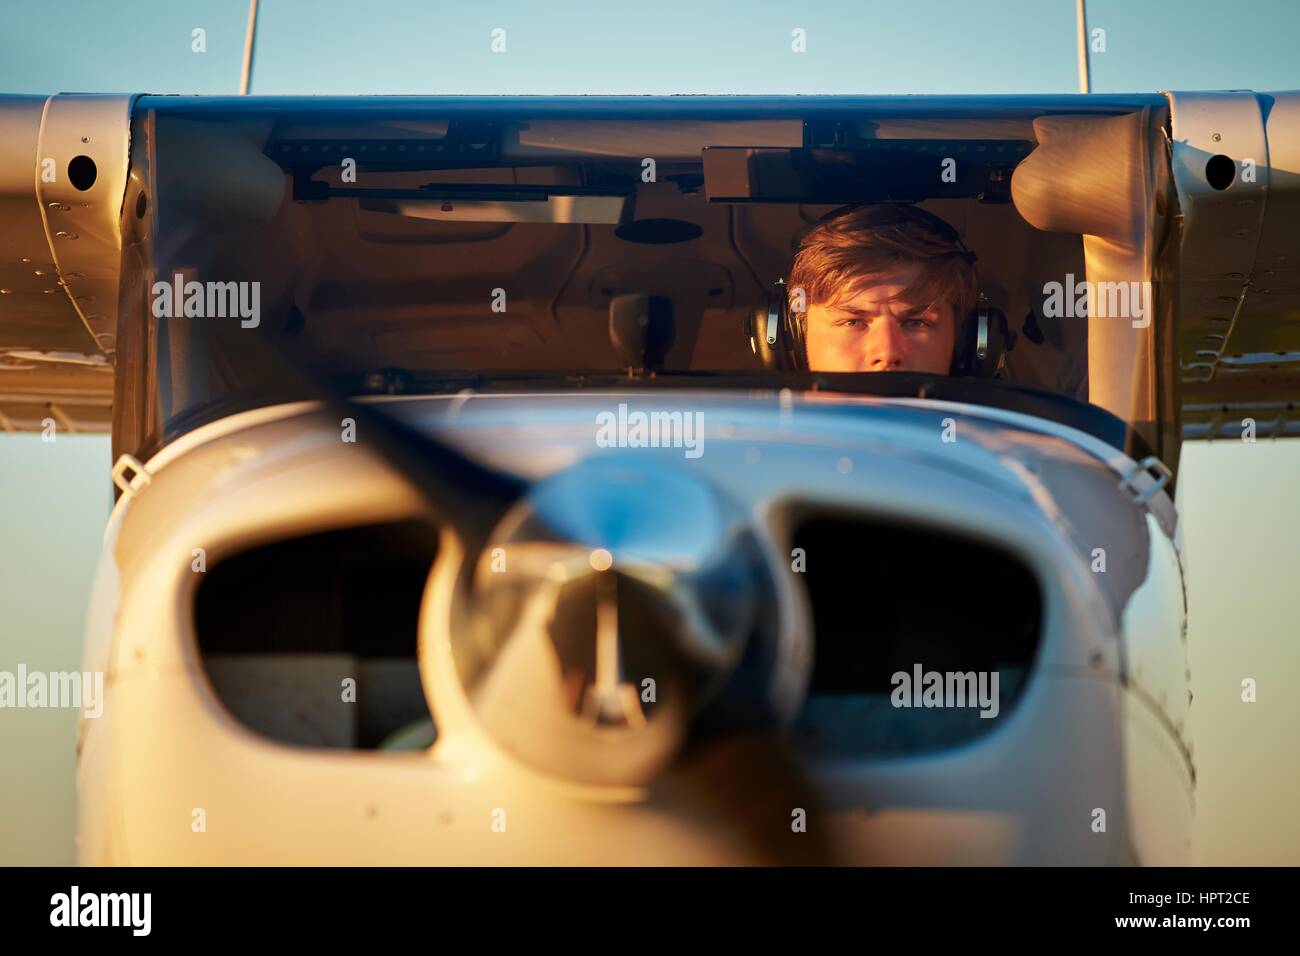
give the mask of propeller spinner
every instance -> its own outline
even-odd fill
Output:
[[[648,782],[675,756],[690,730],[710,729],[717,732],[773,729],[781,716],[767,685],[781,662],[772,574],[742,511],[707,481],[651,459],[608,458],[589,459],[540,483],[509,510],[488,541],[474,567],[467,627],[451,639],[458,677],[480,722],[504,750],[540,772],[588,784],[639,785]]]

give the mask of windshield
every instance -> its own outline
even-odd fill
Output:
[[[526,115],[481,109],[456,114],[389,104],[381,111],[185,109],[172,98],[144,98],[135,112],[133,138],[119,351],[137,400],[118,403],[126,450],[148,448],[228,410],[308,395],[285,363],[323,375],[353,392],[434,393],[465,388],[572,388],[613,381],[807,388],[961,399],[1021,409],[1060,421],[1114,421],[1154,445],[1162,428],[1154,333],[1162,306],[1152,244],[1139,242],[1138,267],[1123,271],[1059,214],[1056,187],[1045,201],[1028,169],[1028,157],[1049,156],[1041,123],[1034,116],[960,116],[924,122],[895,117],[636,118]]]

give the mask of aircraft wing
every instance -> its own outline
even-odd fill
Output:
[[[1183,438],[1237,436],[1250,417],[1260,437],[1300,434],[1300,240],[1294,225],[1300,218],[1300,93],[1227,92],[1171,93],[1168,163],[1176,187],[1181,236],[1157,277],[1178,286],[1178,367],[1161,370],[1179,389],[1162,389],[1182,405]],[[41,430],[52,418],[62,429],[106,431],[110,425],[123,228],[130,228],[133,210],[124,210],[134,95],[61,94],[54,96],[0,96],[0,430]]]
[[[60,431],[109,431],[113,390],[113,356],[121,250],[121,205],[126,183],[131,96],[70,95],[0,97],[0,431],[43,431],[53,422]]]
[[[1171,93],[1171,158],[1181,215],[1182,237],[1177,261],[1183,438],[1240,437],[1245,419],[1254,419],[1257,438],[1300,435],[1300,281],[1300,92],[1264,93],[1235,91],[1212,93]]]

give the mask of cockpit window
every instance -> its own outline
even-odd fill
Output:
[[[1032,414],[1088,404],[1145,443],[1157,446],[1173,418],[1160,394],[1167,302],[1158,283],[1166,184],[1117,175],[1097,157],[1127,157],[1137,169],[1160,124],[1150,105],[1086,115],[910,118],[898,115],[644,116],[524,113],[490,106],[437,114],[415,102],[347,109],[244,109],[145,97],[136,109],[126,219],[138,209],[125,250],[120,361],[132,400],[115,402],[126,451],[158,445],[218,410],[296,397],[286,360],[364,392],[436,392],[471,387],[573,388],[599,377],[653,376],[657,386],[745,383],[931,397],[941,391],[1004,405],[1008,394],[1051,395]]]

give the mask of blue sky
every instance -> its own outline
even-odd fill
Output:
[[[584,2],[388,0],[262,0],[253,93],[852,93],[1063,92],[1077,89],[1074,0],[668,0]],[[248,0],[43,0],[39,3],[10,3],[0,18],[0,92],[110,91],[221,93],[237,92]],[[1105,29],[1107,50],[1093,57],[1094,90],[1111,92],[1222,88],[1287,89],[1300,88],[1300,1],[1240,0],[1232,5],[1201,0],[1090,0],[1088,25]],[[790,32],[797,26],[807,31],[807,53],[790,53]],[[507,53],[490,52],[490,31],[505,28]],[[206,30],[207,53],[191,53],[191,30]]]

